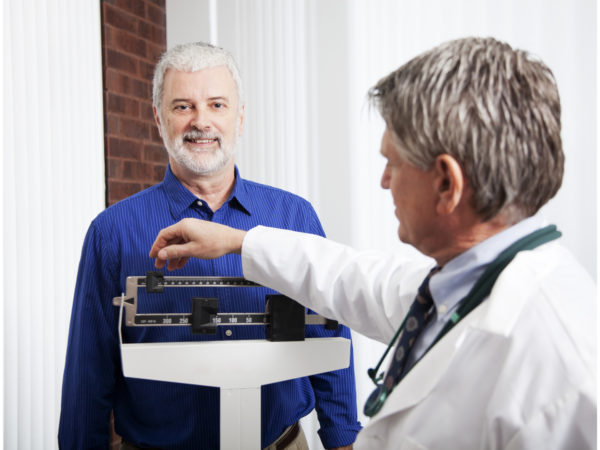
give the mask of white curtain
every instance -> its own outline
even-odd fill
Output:
[[[75,279],[83,237],[91,219],[104,208],[104,167],[100,3],[80,0],[3,0],[3,148],[2,167],[3,341],[4,449],[31,449],[56,448],[62,376]]]

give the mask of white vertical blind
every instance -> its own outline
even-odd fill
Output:
[[[218,44],[231,51],[239,64],[245,86],[246,105],[244,133],[236,157],[237,163],[244,176],[260,182],[277,186],[305,196],[314,193],[314,181],[317,176],[310,169],[315,156],[310,134],[305,131],[310,129],[308,111],[308,67],[306,3],[268,0],[258,3],[241,0],[223,0],[218,3]]]
[[[83,236],[91,219],[104,208],[104,169],[100,3],[75,0],[5,0],[3,6],[3,110],[4,124],[3,147],[3,248],[4,262],[3,266],[4,410],[4,447],[24,449],[55,448],[60,405],[61,383],[74,284]]]

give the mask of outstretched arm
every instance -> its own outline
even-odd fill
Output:
[[[419,258],[399,252],[386,254],[376,251],[357,251],[349,247],[312,234],[259,226],[247,232],[211,222],[194,219],[186,219],[161,231],[152,247],[150,256],[156,259],[155,266],[160,269],[168,263],[168,270],[182,268],[190,257],[213,259],[229,253],[241,253],[243,276],[247,279],[286,295],[323,316],[333,318],[368,337],[383,342],[389,341],[413,299],[417,286],[432,266],[431,258]]]
[[[246,231],[233,228],[224,225],[197,219],[187,218],[160,231],[151,249],[149,256],[156,259],[155,266],[162,269],[168,261],[168,270],[174,270],[182,268],[191,257],[206,259],[214,259],[229,253],[241,254],[242,244]]]

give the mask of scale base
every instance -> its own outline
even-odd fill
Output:
[[[263,385],[349,367],[350,340],[338,337],[330,338],[309,338],[303,341],[281,342],[271,342],[263,340],[249,340],[194,342],[121,344],[123,375],[129,377],[216,387],[220,387],[220,433],[221,449],[261,449],[261,386]]]

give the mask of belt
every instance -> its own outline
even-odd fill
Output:
[[[285,433],[285,434],[280,437],[278,442],[274,445],[276,450],[283,450],[296,439],[300,431],[300,427],[298,422],[295,422]]]
[[[287,446],[291,444],[298,436],[300,431],[300,427],[298,421],[290,427],[287,430],[283,435],[278,438],[278,442],[274,445],[276,450],[285,450]],[[136,450],[141,448],[123,440],[122,443],[121,450]]]

